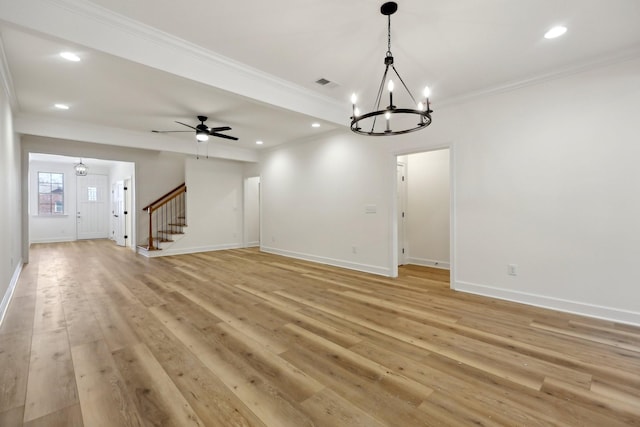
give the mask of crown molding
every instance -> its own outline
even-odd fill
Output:
[[[0,36],[0,79],[2,86],[4,90],[7,95],[11,108],[14,113],[19,111],[19,104],[17,99],[12,77],[8,64],[4,48],[4,44],[1,33]]]
[[[636,59],[640,59],[640,45],[629,49],[617,52],[611,55],[576,64],[547,73],[538,75],[523,79],[513,81],[457,96],[438,102],[438,107],[448,107],[462,104],[479,99],[536,85],[597,69]]]
[[[197,45],[89,2],[79,0],[0,0],[0,7],[3,11],[2,19],[8,22],[154,68],[258,101],[345,126],[346,107],[336,100],[221,55]],[[62,21],[68,25],[59,25]]]

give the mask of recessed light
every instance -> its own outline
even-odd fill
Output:
[[[319,128],[321,126],[320,123],[316,123],[318,122],[314,123],[311,125],[313,128]]]
[[[566,33],[567,29],[566,27],[562,26],[555,26],[546,32],[544,36],[547,39],[551,39],[556,38]]]
[[[58,104],[54,104],[54,107],[58,109],[64,110],[68,110],[70,107],[68,105],[57,103]]]
[[[60,55],[63,58],[73,62],[78,62],[80,61],[80,57],[77,55],[71,52],[65,51],[66,52],[61,52]]]
[[[262,145],[263,143],[263,141],[259,140],[257,141],[256,142],[257,145]]]

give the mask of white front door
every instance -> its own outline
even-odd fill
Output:
[[[104,175],[87,175],[85,176],[77,176],[77,239],[88,239],[109,238],[109,200],[107,188],[108,188],[108,177]]]

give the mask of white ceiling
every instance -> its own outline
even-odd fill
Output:
[[[195,115],[209,115],[209,125],[229,125],[234,129],[226,133],[240,137],[237,143],[217,139],[212,143],[256,149],[255,140],[262,139],[267,147],[308,137],[347,125],[350,110],[349,95],[354,91],[371,104],[382,74],[386,43],[386,18],[378,12],[382,1],[362,0],[245,0],[241,2],[121,0],[0,0],[0,32],[17,103],[17,115],[23,117],[25,132],[46,134],[47,128],[37,129],[38,120],[72,122],[131,131],[144,136],[148,149],[156,142],[192,145],[192,134],[155,135],[150,129],[180,129],[175,120],[196,124]],[[409,87],[417,93],[426,83],[433,89],[434,122],[438,120],[438,105],[602,63],[640,55],[640,2],[636,0],[459,0],[453,1],[403,0],[392,20],[392,49],[398,70]],[[558,23],[569,27],[566,35],[553,41],[542,38],[545,31]],[[83,60],[79,63],[67,62],[56,55],[62,50],[75,51]],[[321,76],[336,83],[325,88],[313,83]],[[58,101],[70,104],[70,111],[58,111],[51,106]],[[323,125],[317,129],[310,126],[315,120]]]

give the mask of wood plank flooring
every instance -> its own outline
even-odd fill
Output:
[[[421,267],[403,267],[397,280],[261,253],[253,248],[150,259],[136,255],[105,240],[32,246],[30,264],[25,266],[8,313],[0,331],[0,426],[337,426],[607,426],[640,425],[640,328],[450,291],[448,272]]]

